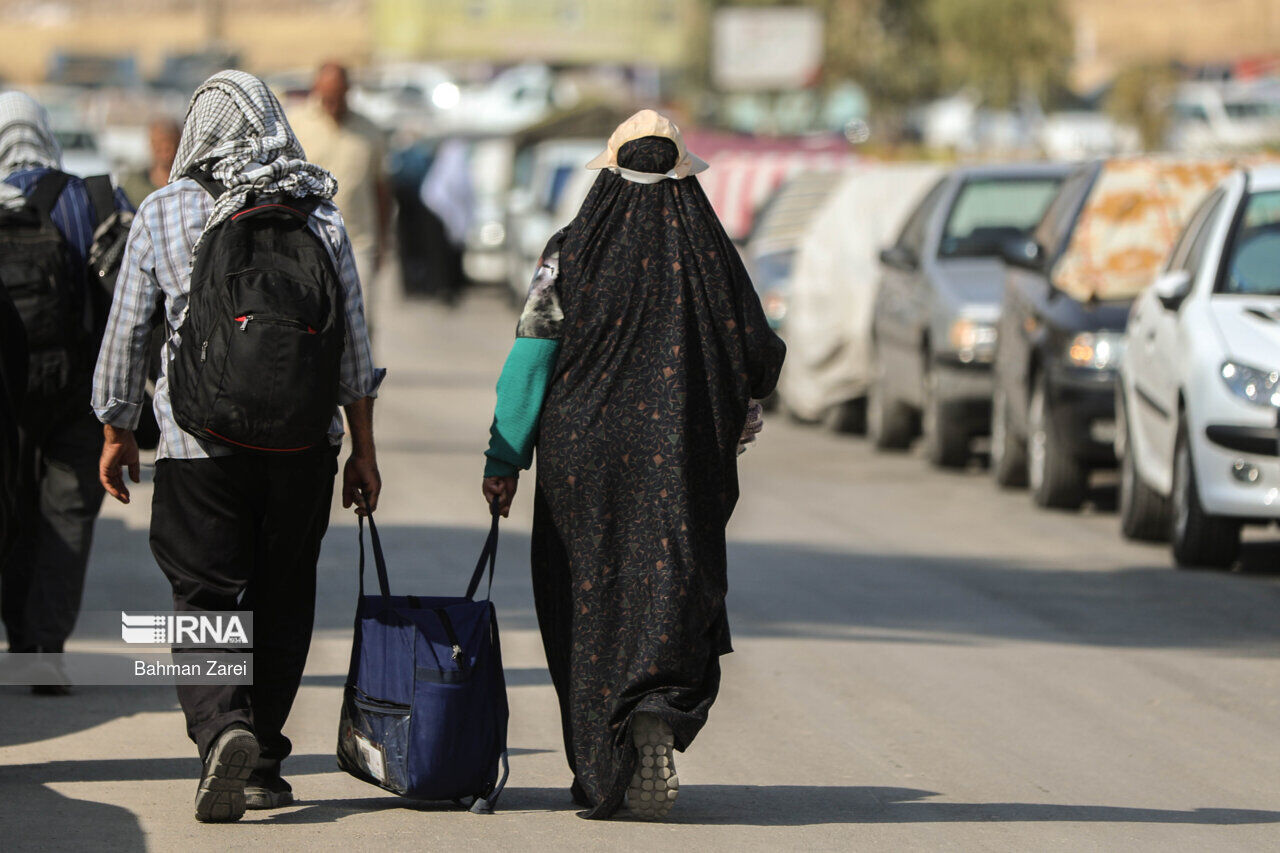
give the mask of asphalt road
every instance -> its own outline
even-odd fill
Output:
[[[317,633],[305,681],[287,730],[296,748],[285,768],[301,801],[282,812],[251,813],[237,826],[199,826],[190,815],[198,766],[169,688],[82,687],[67,699],[32,697],[16,687],[0,690],[0,850],[449,849],[505,850],[672,849],[792,850],[1259,850],[1280,848],[1280,547],[1273,532],[1247,545],[1243,572],[1177,572],[1164,549],[1123,543],[1105,487],[1081,515],[1038,511],[1024,494],[996,491],[980,468],[957,474],[934,473],[915,455],[876,456],[864,442],[773,418],[742,464],[743,496],[731,526],[730,611],[737,651],[725,659],[723,692],[701,737],[679,761],[681,798],[668,823],[582,822],[570,804],[554,703],[533,618],[526,559],[532,495],[524,491],[504,531],[495,595],[502,623],[512,709],[512,778],[498,815],[487,817],[399,800],[335,770],[333,747],[355,595],[355,519],[336,508],[322,558]],[[514,327],[513,313],[495,297],[479,297],[453,312],[421,305],[383,306],[378,349],[390,372],[377,406],[377,432],[385,489],[379,516],[397,589],[422,594],[460,593],[483,537],[485,512],[478,486],[494,384]],[[149,487],[143,483],[132,507],[109,506],[100,524],[85,604],[86,610],[164,609],[168,590],[146,546]],[[110,638],[80,635],[79,648]]]

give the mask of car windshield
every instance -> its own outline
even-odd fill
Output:
[[[1254,193],[1248,197],[1232,243],[1220,292],[1237,294],[1280,295],[1280,191]]]
[[[96,144],[93,135],[87,131],[69,130],[55,130],[54,135],[63,150],[85,150],[92,151],[96,150]]]
[[[970,180],[964,184],[950,210],[939,248],[939,257],[968,257],[998,255],[1002,244],[1010,238],[1027,235],[1039,222],[1061,183],[1059,178],[1038,177],[1023,179],[1002,178]]]

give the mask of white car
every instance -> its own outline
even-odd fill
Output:
[[[1280,521],[1280,166],[1235,172],[1206,197],[1189,221],[1157,279],[1133,304],[1126,334],[1126,354],[1118,388],[1116,452],[1121,461],[1120,515],[1124,534],[1132,539],[1170,539],[1177,565],[1227,567],[1237,558],[1242,524]]]

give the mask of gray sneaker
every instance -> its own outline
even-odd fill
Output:
[[[637,713],[632,722],[632,734],[637,753],[637,766],[626,795],[627,805],[634,816],[643,819],[654,820],[664,818],[673,807],[679,790],[679,781],[674,765],[674,737],[670,726],[659,717],[648,713]]]
[[[202,822],[231,822],[241,819],[246,808],[245,785],[258,760],[260,747],[255,737],[247,727],[236,723],[223,731],[215,740],[208,753],[195,799],[195,818]]]
[[[260,759],[249,777],[244,790],[246,808],[250,810],[260,810],[280,808],[292,804],[294,800],[291,785],[280,775],[280,762],[276,761]]]

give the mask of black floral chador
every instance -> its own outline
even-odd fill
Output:
[[[574,794],[590,818],[608,817],[619,807],[637,762],[629,726],[636,711],[653,713],[671,725],[678,750],[687,748],[704,724],[719,687],[719,656],[732,650],[726,613],[726,526],[738,498],[737,451],[750,399],[771,393],[784,358],[784,345],[770,330],[744,266],[695,177],[645,184],[602,171],[573,223],[553,240],[533,288],[520,333],[547,336],[550,326],[561,341],[541,410],[536,441],[538,468],[531,558],[536,607],[552,679],[559,698],[567,756],[575,776]],[[622,146],[618,165],[637,172],[662,174],[675,163],[676,147],[667,139],[647,137]]]

